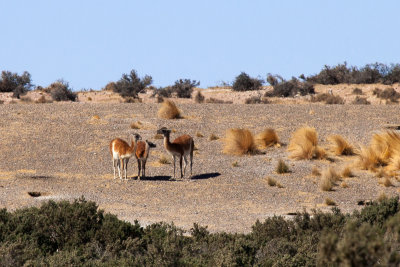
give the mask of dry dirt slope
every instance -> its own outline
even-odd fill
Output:
[[[209,141],[207,137],[212,133],[223,138],[226,129],[234,127],[246,127],[256,133],[267,127],[276,129],[283,143],[287,143],[294,130],[307,124],[317,129],[322,145],[326,144],[326,137],[332,134],[341,134],[354,143],[366,144],[373,133],[381,130],[387,124],[400,124],[400,106],[370,106],[336,105],[328,106],[316,104],[294,105],[236,105],[194,104],[180,105],[186,118],[169,121],[156,118],[159,104],[122,104],[54,103],[50,104],[21,104],[0,106],[0,207],[12,209],[39,204],[46,199],[74,199],[83,196],[98,203],[100,207],[127,221],[139,220],[143,224],[161,221],[172,222],[188,230],[196,221],[214,231],[248,232],[257,219],[262,220],[274,214],[284,214],[310,208],[331,209],[323,204],[326,197],[332,198],[342,210],[348,211],[358,208],[357,201],[361,199],[376,199],[383,191],[388,195],[397,195],[398,183],[393,179],[394,187],[386,188],[378,184],[377,179],[367,172],[355,170],[356,177],[347,179],[348,188],[335,187],[334,192],[322,192],[318,185],[319,179],[310,175],[313,165],[321,168],[330,165],[341,167],[352,160],[337,157],[333,163],[326,161],[294,161],[289,159],[285,146],[267,149],[264,154],[239,157],[222,155],[222,141]],[[147,173],[150,177],[143,181],[132,180],[125,182],[113,179],[108,144],[111,139],[117,137],[127,138],[127,134],[134,131],[140,133],[144,139],[152,140],[157,144],[148,161]],[[173,166],[159,164],[158,159],[164,152],[161,140],[153,139],[157,129],[163,126],[176,129],[172,137],[185,133],[192,135],[198,148],[194,160],[194,177],[190,180],[169,181]],[[274,172],[279,157],[289,165],[292,172],[286,175],[279,175]],[[285,188],[268,187],[265,176],[275,177]],[[131,161],[128,171],[131,178],[136,178],[137,167]],[[143,129],[131,130],[130,123],[138,121],[143,124]],[[42,196],[33,198],[26,192],[41,192]],[[204,137],[196,137],[197,132],[203,133]],[[237,160],[239,167],[231,166]]]

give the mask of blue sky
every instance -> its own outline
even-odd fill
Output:
[[[0,69],[21,73],[25,70],[32,74],[33,84],[45,86],[61,78],[67,81],[74,90],[89,89],[99,90],[111,81],[116,81],[124,74],[135,68],[140,76],[151,75],[155,86],[168,86],[181,77],[201,81],[200,87],[204,88],[224,82],[232,82],[242,70],[251,76],[265,78],[267,73],[279,74],[288,79],[303,73],[307,75],[318,73],[324,65],[334,65],[347,61],[349,65],[362,66],[368,63],[400,63],[400,22],[399,17],[400,1],[345,0],[327,1],[318,0],[306,1],[216,0],[191,1],[187,0],[151,1],[104,1],[98,0],[42,1],[0,0],[0,26]]]

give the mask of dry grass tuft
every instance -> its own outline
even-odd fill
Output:
[[[199,132],[197,132],[196,135],[196,137],[200,137],[200,138],[205,136],[201,133]]]
[[[354,175],[351,170],[349,166],[345,167],[342,171],[342,177],[354,177]]]
[[[326,198],[325,200],[325,204],[329,206],[336,206],[336,202],[333,200],[329,198]]]
[[[161,155],[158,162],[161,164],[169,164],[171,163],[165,155]]]
[[[289,156],[297,160],[306,159],[320,159],[325,158],[326,154],[323,148],[318,146],[318,137],[317,133],[315,129],[310,127],[304,127],[295,131],[293,134],[288,147],[288,151],[292,154]]]
[[[313,166],[311,173],[312,175],[317,176],[321,176],[321,173],[319,169],[315,166]]]
[[[327,138],[332,143],[331,146],[333,152],[337,155],[354,155],[354,147],[350,144],[349,144],[347,140],[346,140],[340,135],[333,135]]]
[[[232,167],[239,167],[239,163],[236,161],[232,163]]]
[[[219,138],[219,137],[212,133],[209,137],[210,142],[211,141],[218,140]]]
[[[91,117],[93,118],[91,119],[95,120],[99,120],[100,119],[99,115],[95,115]]]
[[[381,202],[384,201],[388,199],[388,196],[383,192],[381,192],[377,199],[380,203]]]
[[[279,159],[276,169],[276,172],[280,174],[289,173],[290,171],[288,165],[281,159]]]
[[[223,153],[234,155],[255,154],[257,151],[252,133],[249,130],[245,129],[230,129],[226,131],[225,145],[223,151]]]
[[[388,178],[387,176],[383,178],[378,182],[381,184],[386,187],[390,187],[394,186],[390,179],[389,180],[389,176]]]
[[[175,104],[175,103],[169,100],[164,100],[164,102],[162,103],[160,108],[158,112],[158,116],[159,118],[168,119],[176,119],[181,118],[181,113],[180,111]]]
[[[329,167],[329,168],[323,171],[321,175],[321,183],[320,188],[324,191],[330,191],[332,190],[334,185],[339,181],[340,181],[340,177],[335,170],[331,167]]]
[[[347,183],[344,181],[340,184],[340,187],[344,188],[348,188],[349,187]]]
[[[273,178],[271,177],[267,177],[267,182],[269,186],[276,186],[277,185],[277,181]]]
[[[279,141],[278,135],[276,134],[275,130],[271,128],[267,128],[262,132],[256,135],[255,138],[255,142],[258,148],[259,147],[261,149],[277,144]]]
[[[138,121],[135,123],[136,122],[131,123],[130,127],[132,128],[130,129],[140,129],[144,126],[143,125],[140,121]]]

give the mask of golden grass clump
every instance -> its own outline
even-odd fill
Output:
[[[324,149],[318,146],[318,137],[317,133],[315,129],[310,127],[304,127],[295,131],[293,134],[288,147],[288,151],[291,153],[290,157],[298,160],[305,159],[323,159],[326,155]]]
[[[267,177],[267,182],[269,186],[276,186],[277,185],[277,181],[273,178],[271,177]]]
[[[345,167],[342,171],[342,177],[354,177],[354,175],[349,166]]]
[[[232,163],[232,167],[239,167],[239,163],[236,161]]]
[[[218,140],[219,138],[219,137],[212,133],[209,137],[210,142],[211,141]]]
[[[278,144],[279,140],[278,136],[274,129],[270,128],[268,128],[263,131],[255,136],[255,142],[258,148],[259,147],[261,149]]]
[[[345,139],[340,135],[333,135],[329,137],[328,138],[328,139],[331,143],[331,147],[333,152],[337,155],[339,156],[342,155],[354,155],[354,148],[351,144],[350,145],[346,139]]]
[[[159,163],[162,164],[170,164],[170,162],[166,156],[165,155],[161,155],[159,159]]]
[[[400,135],[393,131],[387,131],[379,134],[374,134],[371,140],[369,147],[362,147],[360,152],[359,159],[359,164],[361,168],[373,171],[377,171],[378,168],[382,166],[387,166],[387,170],[393,171],[400,170]]]
[[[315,166],[313,166],[311,173],[312,175],[317,176],[321,176],[321,173],[319,169]]]
[[[329,198],[326,198],[325,200],[325,204],[329,206],[336,206],[336,202],[333,200]]]
[[[169,100],[164,100],[164,102],[162,103],[160,108],[158,112],[158,116],[159,118],[168,119],[176,119],[181,118],[181,113],[180,111],[175,104],[175,103]]]
[[[225,145],[223,151],[223,153],[227,154],[236,155],[253,154],[257,152],[256,146],[255,145],[254,138],[252,134],[249,130],[245,129],[230,129],[226,131],[226,136],[224,141]]]
[[[200,138],[205,136],[200,132],[197,132],[196,135],[196,137],[200,137]]]
[[[276,172],[280,174],[289,173],[290,171],[288,165],[281,159],[279,159],[276,169]]]
[[[388,178],[387,176],[383,178],[378,182],[381,184],[386,187],[390,187],[394,186],[390,179],[389,180],[389,176]]]
[[[331,191],[333,187],[340,179],[340,177],[335,170],[331,167],[329,167],[329,168],[323,171],[321,175],[321,181],[320,188],[324,191]]]
[[[344,181],[340,184],[340,187],[344,188],[348,188],[349,187],[347,183]]]
[[[140,121],[138,121],[135,123],[136,122],[131,123],[130,127],[132,128],[130,129],[141,129],[143,125]]]

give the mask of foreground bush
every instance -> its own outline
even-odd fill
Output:
[[[181,266],[312,266],[319,265],[336,266],[340,265],[351,266],[364,266],[387,265],[398,266],[400,258],[397,250],[400,244],[400,216],[397,197],[373,203],[365,208],[350,215],[343,214],[335,207],[332,213],[323,213],[315,210],[312,214],[305,212],[297,214],[292,220],[275,216],[267,219],[263,222],[257,221],[252,227],[252,231],[247,234],[211,233],[206,228],[195,224],[187,236],[184,231],[171,224],[157,223],[142,228],[137,222],[133,224],[119,220],[114,215],[106,214],[94,203],[81,199],[71,203],[64,201],[58,202],[50,201],[37,208],[25,208],[11,213],[4,209],[0,210],[0,266]]]

